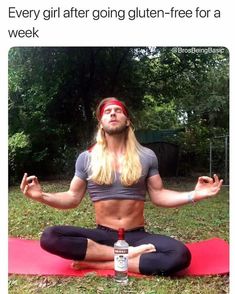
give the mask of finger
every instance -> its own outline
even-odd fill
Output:
[[[218,185],[214,186],[215,187],[211,189],[212,194],[215,195],[220,191],[223,181],[224,180],[220,180]]]
[[[214,184],[215,187],[221,188],[221,187],[223,183],[223,179],[219,180],[219,178],[217,182],[217,179]]]
[[[213,183],[213,179],[210,177],[206,176],[203,176],[199,177],[200,184],[201,183]]]
[[[23,192],[24,188],[26,183],[27,173],[25,173],[22,179],[20,186],[21,191]]]
[[[26,185],[23,191],[23,194],[27,195],[27,191],[29,186],[27,185]]]
[[[35,179],[33,181],[35,184],[39,184],[38,178],[36,176]]]
[[[221,188],[223,183],[223,179],[222,178],[219,182],[219,187]]]
[[[35,180],[36,176],[32,175],[34,176],[31,176],[27,177],[27,183],[30,183]]]
[[[215,183],[219,184],[217,183],[219,183],[219,179],[217,175],[215,174],[213,175]]]

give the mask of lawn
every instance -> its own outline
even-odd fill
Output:
[[[228,276],[191,277],[184,278],[152,277],[142,279],[138,278],[130,278],[127,286],[120,287],[110,278],[105,278],[97,277],[92,274],[82,278],[68,278],[54,277],[9,275],[9,293],[19,294],[30,293],[76,293],[80,294],[91,293],[103,294],[107,293],[118,294],[132,293],[141,294],[151,294],[155,293],[162,294],[187,294],[202,294],[229,293],[229,280]],[[146,229],[152,232],[164,234],[175,237],[184,242],[197,241],[214,237],[219,237],[229,241],[229,193],[227,187],[223,187],[218,197],[198,203],[195,205],[189,205],[179,208],[164,209],[155,207],[147,200],[145,209]],[[79,208],[65,211],[54,209],[28,199],[21,194],[18,187],[11,187],[9,190],[9,236],[16,236],[31,239],[38,239],[43,229],[47,226],[58,224],[67,224],[88,227],[95,227],[93,208],[90,199],[86,196]],[[194,184],[189,181],[169,180],[165,182],[165,187],[177,190],[189,190],[193,189]],[[69,182],[44,182],[43,185],[45,191],[63,191],[68,189]]]

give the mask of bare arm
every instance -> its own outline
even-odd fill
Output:
[[[176,207],[184,205],[190,203],[192,200],[196,202],[202,200],[206,198],[212,197],[218,194],[222,185],[223,180],[219,180],[215,174],[214,177],[214,181],[212,178],[203,176],[198,178],[198,181],[195,187],[195,190],[187,192],[180,192],[169,190],[164,188],[160,175],[155,175],[148,178],[147,185],[149,194],[152,201],[155,205],[163,207]]]
[[[28,177],[26,173],[22,180],[20,187],[24,195],[32,199],[58,209],[68,209],[77,207],[80,203],[85,194],[86,190],[86,182],[78,177],[74,176],[70,184],[69,190],[65,192],[53,193],[49,193],[43,192],[40,184],[36,176],[30,176]]]

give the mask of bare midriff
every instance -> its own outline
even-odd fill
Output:
[[[116,230],[121,227],[127,230],[133,229],[135,228],[144,226],[144,201],[136,200],[102,200],[100,201],[94,202],[94,205],[96,217],[96,223]]]

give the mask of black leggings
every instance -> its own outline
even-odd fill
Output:
[[[143,227],[130,230],[125,232],[125,239],[130,246],[139,246],[137,245],[152,243],[156,248],[156,252],[146,253],[142,254],[140,257],[139,269],[140,273],[147,275],[170,275],[189,266],[191,258],[190,252],[184,244],[170,237],[162,235],[147,233]],[[41,237],[40,243],[42,248],[50,253],[55,254],[67,259],[76,260],[84,260],[86,254],[87,244],[87,239],[90,239],[98,243],[110,246],[113,246],[117,239],[117,231],[103,226],[98,225],[96,229],[90,229],[71,226],[55,226],[46,228]]]

